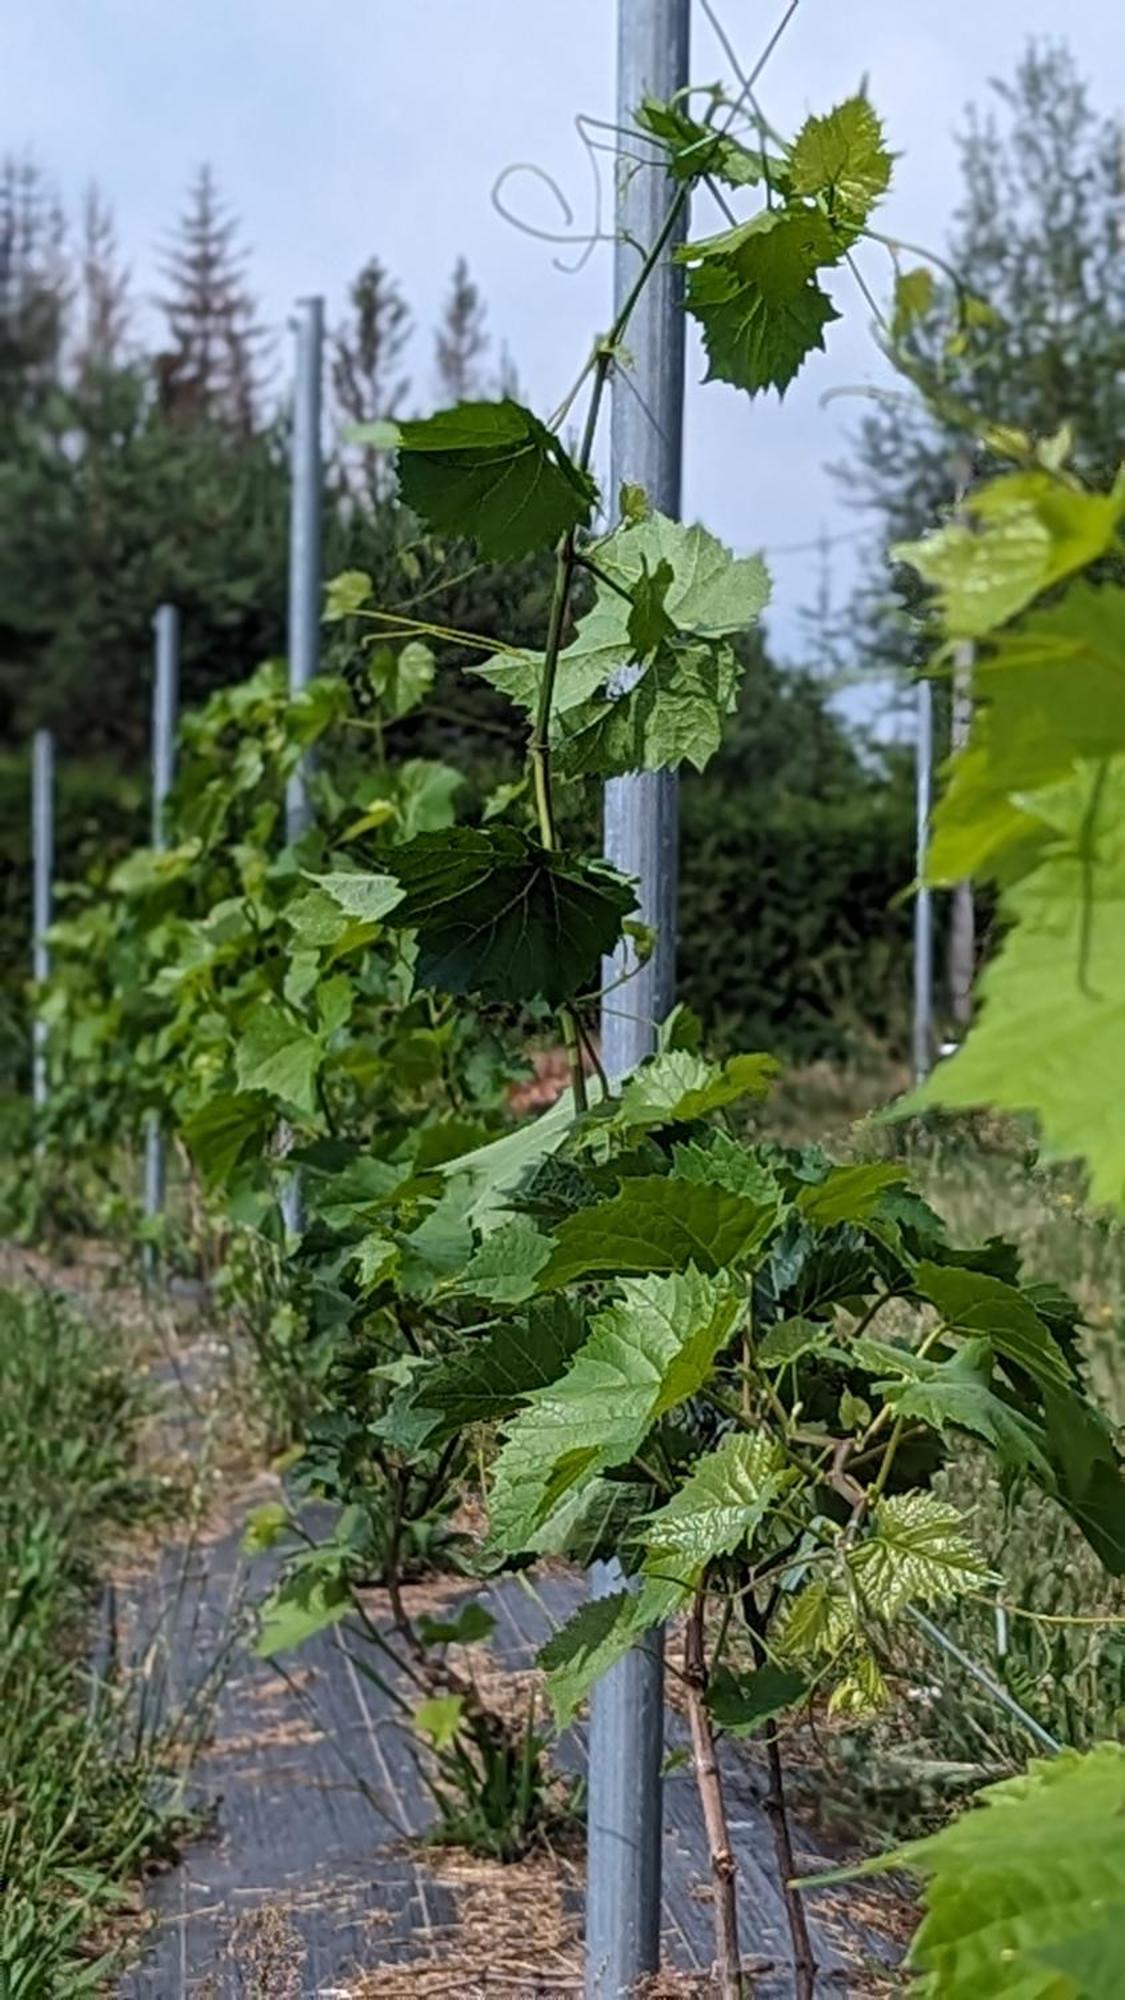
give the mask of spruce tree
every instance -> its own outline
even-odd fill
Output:
[[[481,396],[485,391],[481,363],[490,343],[485,327],[486,310],[479,289],[470,276],[466,259],[461,255],[455,264],[441,324],[436,334],[436,368],[442,399],[450,404]]]
[[[349,288],[349,314],[335,332],[332,344],[332,383],[338,412],[344,427],[399,415],[410,390],[410,377],[401,371],[402,358],[414,328],[408,305],[394,280],[374,256],[363,265]],[[360,486],[374,498],[383,498],[386,490],[386,456],[366,449],[359,459]]]
[[[210,166],[201,167],[163,266],[170,289],[159,302],[166,316],[171,337],[170,349],[157,359],[161,405],[170,416],[188,421],[209,420],[236,434],[250,436],[256,428],[262,389],[262,353],[265,335],[257,319],[256,303],[247,285],[247,256],[238,243],[238,222],[228,212],[218,192]]]
[[[118,366],[125,358],[131,311],[129,274],[121,261],[113,213],[95,182],[87,188],[83,209],[80,278],[79,368],[84,375]]]
[[[73,290],[64,218],[55,192],[34,159],[9,156],[0,163],[0,421],[11,422],[20,409],[35,408],[62,377],[68,320]]]

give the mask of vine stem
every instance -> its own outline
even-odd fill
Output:
[[[703,1813],[709,1850],[713,1890],[718,2000],[742,2000],[744,1991],[741,1970],[736,1893],[737,1866],[731,1846],[713,1731],[705,1700],[707,1680],[704,1641],[705,1592],[697,1591],[687,1619],[684,1646],[684,1678],[696,1782]]]
[[[533,727],[528,747],[539,836],[543,848],[549,852],[557,847],[551,768],[550,725],[558,669],[575,575],[580,563],[575,529],[562,536],[557,548],[554,586],[548,619],[543,666]],[[576,464],[581,474],[589,474],[604,394],[630,318],[671,237],[686,198],[686,188],[676,195],[607,336],[598,342],[593,357],[591,390]],[[584,1112],[588,1102],[580,1032],[574,1007],[562,1009],[562,1030],[576,1109]]]
[[[813,2000],[816,1969],[800,1890],[795,1885],[796,1872],[785,1798],[783,1771],[777,1725],[771,1725],[765,1734],[770,1783],[763,1805],[770,1824],[779,1870],[780,1881],[793,1947],[795,2000]]]

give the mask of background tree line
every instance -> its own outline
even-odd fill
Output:
[[[25,740],[39,722],[57,730],[64,776],[62,871],[142,831],[152,611],[166,597],[184,611],[183,701],[191,703],[283,650],[289,476],[281,359],[260,314],[238,228],[208,169],[200,170],[164,249],[156,311],[141,312],[104,199],[92,190],[78,218],[65,217],[43,170],[15,154],[0,167],[0,786],[6,883],[3,925],[12,996],[22,980],[27,931]],[[875,669],[904,687],[926,649],[926,604],[892,570],[886,550],[952,505],[958,428],[927,413],[906,385],[861,420],[841,469],[872,530],[862,571],[842,626],[809,620],[808,658],[784,665],[753,639],[737,728],[709,771],[683,785],[682,975],[686,997],[731,1033],[799,1057],[905,1045],[910,915],[896,899],[912,870],[909,757],[849,726],[832,697],[840,662],[856,677]],[[971,109],[959,137],[961,186],[947,257],[986,308],[951,349],[935,346],[945,277],[935,266],[935,309],[913,336],[919,362],[993,419],[1047,431],[1069,419],[1083,470],[1111,466],[1125,431],[1125,239],[1121,131],[1098,116],[1064,46],[1028,47],[1011,81],[993,86],[987,111]],[[385,458],[347,441],[353,424],[516,387],[515,367],[489,333],[485,307],[464,260],[457,261],[423,381],[414,374],[420,332],[395,280],[373,255],[355,276],[329,330],[331,452],[325,478],[326,569],[370,569],[387,601],[424,587],[433,619],[537,642],[549,583],[541,563],[468,569],[462,551],[419,547],[394,495]],[[458,677],[446,660],[431,711],[403,731],[412,754],[471,753],[485,789],[512,771],[516,736],[501,698]]]

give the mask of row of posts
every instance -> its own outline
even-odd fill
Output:
[[[590,2000],[619,2000],[660,1963],[663,1719],[663,1633],[655,1631],[604,1676],[592,1693],[589,1746],[586,1990]],[[677,859],[677,789],[674,774],[660,773],[613,779],[605,787],[604,844],[607,859],[637,881],[641,915],[657,932],[657,946],[644,967],[633,967],[626,1006],[603,1003],[600,1044],[607,1075],[618,1078],[649,1054],[674,998]],[[626,481],[643,485],[654,507],[674,519],[680,516],[684,341],[678,269],[666,258],[636,309],[629,329],[630,381],[613,395],[609,490],[616,495]],[[322,302],[310,298],[299,309],[292,443],[288,640],[291,688],[300,690],[318,670],[321,585],[321,458]],[[623,131],[646,94],[667,102],[689,84],[689,0],[619,0],[617,122]],[[157,611],[153,724],[153,840],[158,847],[164,838],[164,804],[173,774],[179,651],[179,613],[166,604]],[[639,246],[652,242],[664,221],[672,191],[660,174],[635,172],[618,177],[614,293],[620,306],[636,276]],[[39,732],[33,756],[34,970],[37,982],[47,979],[51,906],[53,750],[50,734]],[[932,1062],[932,920],[928,891],[916,901],[914,1059],[922,1075]],[[918,851],[920,875],[929,818],[932,756],[932,698],[928,683],[920,684],[918,715]],[[150,1219],[160,1214],[165,1192],[164,1139],[154,1116],[146,1131],[145,1206]],[[287,835],[294,840],[307,828],[311,814],[307,763],[294,772],[287,791]],[[48,1092],[43,1022],[35,1021],[34,1100],[41,1108]],[[594,1596],[621,1588],[621,1570],[609,1562],[595,1566],[590,1579]],[[287,1221],[300,1225],[299,1185],[289,1182]],[[614,960],[602,984],[612,990],[624,967]]]

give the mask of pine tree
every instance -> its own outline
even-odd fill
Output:
[[[438,382],[443,399],[451,404],[481,396],[484,387],[480,363],[490,344],[485,328],[486,310],[477,286],[470,277],[466,259],[462,255],[455,264],[442,322],[436,335],[436,362]]]
[[[400,371],[400,362],[414,330],[410,311],[398,287],[377,258],[370,258],[362,267],[349,289],[349,315],[333,336],[332,381],[338,410],[347,425],[398,416],[410,390],[410,378]],[[386,456],[366,450],[359,459],[362,489],[376,498],[384,497]]]
[[[34,160],[8,157],[0,165],[0,417],[9,421],[20,407],[35,406],[61,379],[68,322],[73,293],[64,217],[53,189]]]
[[[255,430],[262,387],[262,348],[266,337],[257,320],[255,302],[246,284],[247,256],[238,243],[238,223],[225,209],[209,166],[202,167],[190,190],[187,207],[164,265],[170,289],[160,303],[168,321],[171,349],[157,360],[161,403],[168,414],[180,419],[212,421],[237,434],[249,437]]]

